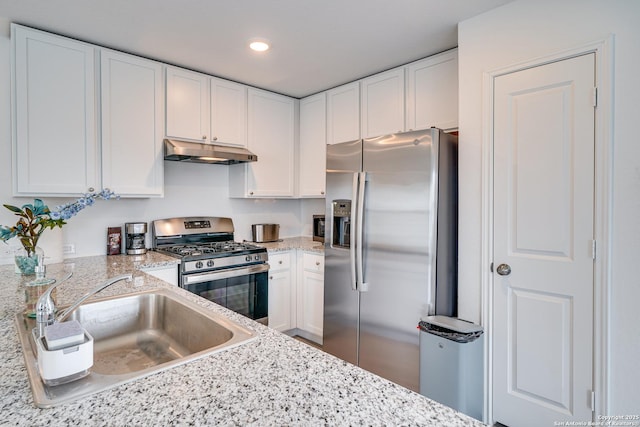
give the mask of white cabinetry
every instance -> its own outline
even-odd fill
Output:
[[[274,254],[269,254],[269,261],[270,268],[269,272],[268,295],[268,326],[279,331],[285,331],[292,328],[292,304],[294,301],[292,298],[293,287],[292,264],[292,252],[287,251]]]
[[[19,195],[36,195],[71,196],[107,188],[124,197],[163,196],[162,135],[163,131],[161,65],[155,62],[105,49],[97,56],[98,48],[88,44],[12,24],[14,47],[14,158],[14,194]]]
[[[301,252],[302,261],[297,286],[297,321],[298,335],[318,343],[322,345],[323,327],[324,289],[324,254],[309,252]]]
[[[458,59],[457,48],[407,65],[407,118],[406,129],[411,130],[425,129],[433,126],[443,129],[452,129],[458,127]]]
[[[324,197],[325,193],[326,138],[326,97],[325,92],[305,98],[300,101],[300,127],[299,150],[299,189],[298,196],[303,197]]]
[[[253,88],[248,88],[248,148],[258,157],[259,161],[229,166],[230,182],[230,197],[259,197],[288,198],[294,196],[295,170],[295,111],[296,103],[292,98]]]
[[[101,99],[102,185],[123,196],[163,196],[163,156],[162,147],[163,129],[162,66],[156,62],[104,49],[100,53],[101,75]]]
[[[166,136],[202,142],[213,142],[241,146],[247,146],[247,86],[176,67],[167,67],[166,74]]]
[[[368,138],[391,134],[403,131],[405,126],[405,83],[404,68],[401,67],[366,78],[361,81],[361,101],[362,138]]]
[[[14,67],[13,72],[14,104],[13,166],[14,181],[13,189],[15,195],[74,195],[100,188],[97,147],[95,50],[91,45],[12,24]]]
[[[164,281],[174,286],[178,286],[178,269],[176,265],[169,265],[171,266],[150,267],[140,269],[144,272],[148,274]]]
[[[333,144],[360,139],[360,82],[356,81],[327,91],[327,144]]]
[[[204,142],[208,140],[210,121],[209,104],[210,100],[209,91],[209,76],[174,67],[167,67],[166,72],[166,136]]]
[[[210,122],[211,126],[210,135],[210,140],[219,143],[247,147],[247,87],[240,84],[212,77],[210,81],[211,93],[210,107],[211,113],[211,117]]]

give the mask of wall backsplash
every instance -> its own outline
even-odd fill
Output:
[[[228,198],[228,167],[223,165],[212,165],[188,163],[165,162],[165,197],[152,199],[125,199],[105,201],[98,200],[95,205],[84,210],[69,220],[62,230],[62,244],[74,244],[75,254],[63,256],[69,258],[83,256],[102,255],[106,253],[106,232],[108,227],[122,226],[127,222],[149,222],[155,219],[179,216],[227,216],[232,218],[234,222],[236,240],[251,240],[251,223],[280,223],[280,237],[311,235],[311,219],[313,214],[322,211],[324,207],[324,200],[232,199]],[[73,199],[44,197],[45,203],[52,207]],[[0,216],[0,224],[11,224],[12,216],[8,211]],[[30,198],[13,198],[13,203],[19,204],[30,203]],[[2,194],[11,193],[10,185],[2,184]],[[147,236],[147,247],[151,247],[151,228]],[[11,263],[11,257],[5,256],[0,262]],[[61,243],[53,241],[53,245]]]

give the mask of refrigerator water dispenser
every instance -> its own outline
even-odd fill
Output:
[[[332,202],[333,216],[333,227],[332,246],[342,248],[350,248],[351,217],[351,201],[342,199],[340,200],[335,200]]]

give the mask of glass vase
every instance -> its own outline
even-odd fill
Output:
[[[44,259],[44,251],[39,247],[37,245],[35,251],[30,254],[29,255],[27,251],[23,246],[17,249],[14,254],[15,263],[17,268],[22,275],[35,275],[35,268],[38,264],[39,261]]]

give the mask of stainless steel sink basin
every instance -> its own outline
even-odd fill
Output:
[[[205,310],[185,297],[168,290],[153,291],[103,299],[81,305],[69,318],[80,322],[94,339],[94,363],[89,375],[71,383],[55,386],[45,385],[39,376],[35,348],[31,332],[35,324],[34,319],[26,318],[20,312],[15,316],[36,407],[44,408],[52,406],[104,390],[241,344],[255,338],[255,334],[225,317]]]

